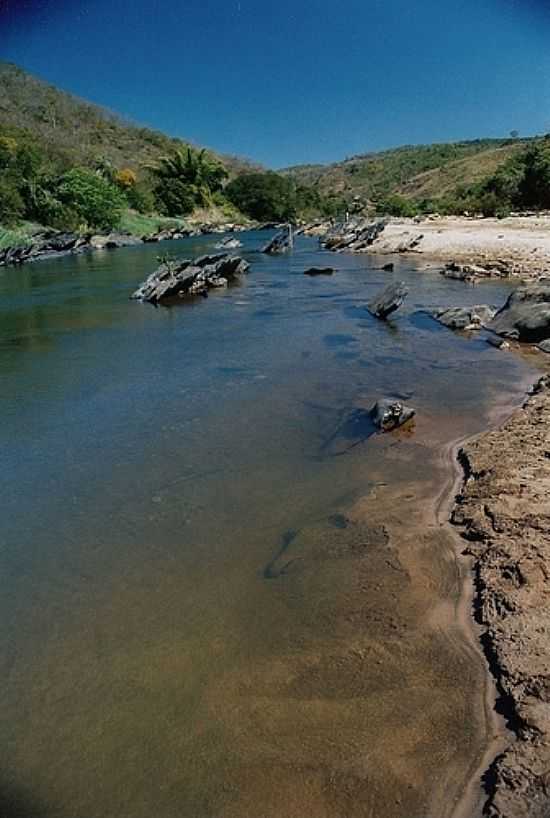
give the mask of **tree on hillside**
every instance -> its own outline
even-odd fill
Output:
[[[148,166],[157,180],[155,187],[155,194],[160,207],[169,216],[184,215],[192,211],[194,206],[208,206],[212,201],[212,195],[223,188],[223,183],[229,174],[221,163],[211,157],[205,149],[198,151],[189,146],[185,149],[178,149],[170,156],[162,157],[156,164]]]
[[[242,212],[259,221],[280,221],[294,218],[296,210],[296,186],[291,179],[273,172],[245,174],[236,178],[226,186],[225,192],[230,201]]]

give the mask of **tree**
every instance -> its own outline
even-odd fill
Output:
[[[296,211],[296,189],[294,183],[288,178],[271,171],[246,174],[239,176],[227,185],[225,192],[230,201],[242,212],[259,221],[280,221],[294,218]]]
[[[170,210],[169,215],[183,215],[189,212],[189,203],[192,199],[193,206],[208,206],[212,201],[212,194],[222,189],[224,182],[228,175],[224,166],[208,154],[205,149],[198,151],[189,146],[185,149],[178,149],[170,156],[162,157],[157,164],[148,166],[158,181],[155,187],[155,194],[160,206],[165,212]],[[173,212],[178,206],[180,200],[182,209],[177,212]]]
[[[114,186],[93,172],[85,169],[75,168],[62,176],[57,189],[57,195],[60,202],[74,211],[84,223],[93,228],[104,229],[111,229],[119,223],[123,207],[125,203],[122,193]]]

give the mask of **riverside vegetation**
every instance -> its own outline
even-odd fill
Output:
[[[110,112],[58,90],[11,64],[0,64],[0,247],[27,244],[38,226],[76,232],[121,230],[139,236],[156,233],[167,227],[181,227],[181,220],[202,216],[201,222],[300,221],[342,215],[345,211],[407,216],[436,211],[446,214],[504,215],[512,210],[550,208],[550,138],[480,140],[452,144],[408,147],[353,158],[332,165],[295,167],[276,173],[237,157],[225,156],[126,122]]]

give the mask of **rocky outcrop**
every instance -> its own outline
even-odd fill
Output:
[[[384,230],[386,226],[386,221],[382,220],[372,221],[368,221],[364,219],[352,219],[345,223],[337,225],[330,230],[321,242],[323,246],[327,249],[335,251],[341,251],[360,252],[367,249],[377,240]]]
[[[550,338],[550,279],[544,279],[536,283],[525,286],[519,287],[510,295],[505,305],[495,315],[488,328],[501,336],[527,342],[537,343]]]
[[[224,287],[232,280],[248,271],[249,265],[243,258],[222,254],[202,256],[194,260],[166,261],[146,279],[132,295],[131,298],[140,300],[155,304],[172,301],[176,299],[200,295],[205,296],[209,289]]]
[[[384,320],[401,306],[408,294],[408,289],[404,282],[396,282],[391,284],[387,287],[367,304],[367,308],[371,314],[380,319]]]
[[[415,414],[415,410],[405,405],[398,401],[387,399],[382,399],[377,402],[372,409],[370,414],[373,422],[380,431],[385,432],[390,431],[405,424],[413,418]]]
[[[442,308],[433,310],[428,312],[435,320],[447,327],[454,330],[468,330],[466,331],[478,330],[488,325],[495,314],[495,310],[487,305],[476,305],[471,307],[464,307]]]
[[[237,249],[242,247],[242,243],[239,239],[230,237],[226,237],[219,242],[215,245],[216,249],[227,251],[228,250]]]
[[[466,552],[474,558],[476,596],[475,603],[476,617],[483,630],[482,643],[500,695],[498,708],[506,717],[509,728],[515,733],[516,741],[495,760],[485,779],[489,799],[484,813],[492,818],[546,818],[550,813],[550,567],[550,380],[547,376],[541,380],[521,410],[499,429],[480,436],[461,450],[460,457],[465,473],[465,483],[456,503],[452,517],[467,543]]]

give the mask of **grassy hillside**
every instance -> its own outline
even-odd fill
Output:
[[[466,142],[420,146],[406,146],[391,150],[356,156],[331,165],[308,165],[289,168],[281,171],[302,183],[313,185],[323,193],[334,192],[350,199],[357,195],[364,199],[375,199],[397,193],[412,198],[438,198],[451,192],[459,185],[471,185],[491,175],[508,160],[522,150],[532,140],[494,140],[484,139]]]
[[[13,64],[0,62],[0,131],[17,137],[26,132],[27,139],[39,145],[43,152],[53,156],[63,157],[67,166],[74,165],[93,166],[98,159],[108,159],[117,168],[127,167],[139,172],[141,168],[187,144],[182,140],[169,137],[162,133],[127,122],[112,112],[62,91],[31,75]],[[256,166],[245,160],[235,157],[217,155],[211,153],[222,161],[232,176]]]

